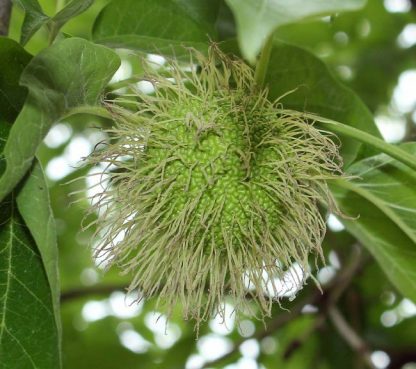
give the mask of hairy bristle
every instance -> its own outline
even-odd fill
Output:
[[[318,208],[320,202],[330,206],[334,203],[325,182],[341,174],[338,148],[330,134],[318,129],[300,113],[284,110],[278,101],[268,101],[266,89],[257,89],[252,69],[241,60],[224,55],[213,45],[207,57],[195,51],[190,51],[192,68],[185,69],[172,60],[162,73],[148,69],[145,79],[153,84],[155,92],[149,95],[137,90],[125,97],[124,107],[120,100],[109,102],[108,108],[114,116],[115,127],[109,131],[113,141],[87,159],[89,163],[107,163],[105,174],[109,178],[90,211],[98,211],[96,256],[118,266],[132,277],[131,290],[138,290],[146,297],[157,297],[159,306],[169,315],[179,302],[186,317],[195,319],[198,324],[216,313],[224,315],[224,298],[230,296],[237,311],[259,311],[261,316],[269,315],[279,287],[276,281],[296,262],[307,275],[310,255],[318,259],[322,257],[321,243],[325,232],[325,222]],[[271,284],[276,294],[264,294],[265,284]],[[252,288],[247,288],[247,277]]]

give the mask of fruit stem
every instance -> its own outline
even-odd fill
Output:
[[[266,40],[264,44],[258,60],[256,65],[255,74],[255,80],[257,84],[260,88],[264,86],[265,78],[267,71],[270,58],[273,44],[273,34],[271,34]]]

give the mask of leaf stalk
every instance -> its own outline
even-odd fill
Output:
[[[416,171],[416,157],[412,155],[395,145],[388,143],[383,140],[368,133],[348,125],[339,122],[314,115],[307,112],[304,116],[317,122],[330,125],[330,130],[335,133],[347,136],[372,147],[384,153],[406,165]]]
[[[257,84],[259,87],[263,87],[264,85],[266,75],[268,67],[272,49],[273,43],[273,34],[271,34],[266,40],[263,47],[256,65],[255,74],[255,80]]]

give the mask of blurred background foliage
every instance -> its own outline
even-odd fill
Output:
[[[63,357],[65,369],[110,369],[181,368],[194,369],[204,367],[233,369],[277,368],[294,369],[317,368],[357,369],[366,367],[360,356],[349,348],[329,321],[315,312],[314,300],[297,317],[282,325],[279,319],[273,329],[265,330],[263,322],[247,319],[236,324],[231,316],[227,321],[227,328],[215,319],[202,326],[198,341],[192,325],[182,320],[179,311],[165,327],[165,317],[159,315],[152,300],[134,304],[134,296],[125,297],[124,289],[130,279],[113,269],[105,273],[102,266],[94,264],[89,243],[94,229],[81,231],[83,217],[88,206],[87,187],[94,183],[93,169],[80,166],[80,158],[88,155],[98,143],[107,138],[101,130],[108,122],[85,115],[78,115],[54,125],[37,154],[46,170],[58,233],[62,293]],[[359,11],[281,27],[275,37],[308,49],[325,61],[333,73],[360,96],[376,117],[376,122],[386,140],[392,142],[406,141],[416,136],[416,6],[407,0],[369,0],[365,8]],[[368,345],[374,367],[382,369],[416,369],[416,307],[410,300],[402,298],[389,283],[373,259],[363,254],[338,304],[350,324]],[[359,258],[352,252],[355,239],[347,234],[337,219],[331,216],[324,248],[328,263],[317,275],[325,290],[338,280],[340,268]],[[95,18],[108,1],[96,0],[86,12],[68,22],[63,29],[64,33],[89,39]],[[118,50],[123,62],[112,83],[141,72],[140,57],[132,51]],[[42,28],[28,43],[27,50],[34,54],[48,45],[48,34]],[[316,286],[310,282],[293,302],[289,291],[282,307],[295,310],[304,297],[314,293]],[[14,4],[9,37],[19,40],[23,11]],[[222,9],[221,32],[228,36],[233,34],[233,19],[225,4]],[[55,14],[55,0],[39,0],[46,14]],[[274,321],[285,314],[276,306]],[[148,56],[158,63],[157,56]]]

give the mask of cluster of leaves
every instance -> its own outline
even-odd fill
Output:
[[[375,26],[382,17],[390,17],[378,0],[371,1],[363,11],[365,0],[300,1],[258,0],[127,0],[97,1],[87,0],[57,1],[58,8],[53,1],[17,0],[14,6],[9,38],[0,37],[0,368],[58,368],[63,367],[183,368],[188,358],[195,350],[194,334],[191,328],[179,319],[175,321],[182,333],[181,338],[167,351],[156,345],[157,337],[145,319],[155,309],[151,301],[146,301],[144,312],[127,322],[113,316],[89,325],[80,315],[86,301],[77,298],[60,308],[61,290],[78,287],[81,276],[92,272],[90,254],[85,246],[89,233],[79,234],[81,220],[87,203],[85,193],[78,194],[83,200],[68,208],[68,193],[84,190],[86,185],[70,181],[85,174],[88,169],[77,169],[57,182],[45,177],[40,162],[46,164],[63,153],[67,146],[63,145],[53,150],[42,145],[43,139],[53,125],[64,120],[70,122],[75,136],[83,137],[97,125],[111,125],[99,106],[104,93],[116,93],[123,83],[109,83],[120,64],[120,57],[133,63],[134,72],[128,83],[139,81],[142,71],[139,60],[148,53],[181,58],[185,45],[205,51],[210,41],[219,41],[224,49],[238,53],[253,65],[265,41],[277,30],[265,79],[271,100],[295,89],[281,100],[285,108],[311,112],[343,124],[333,126],[340,139],[345,171],[353,180],[334,182],[331,186],[342,211],[347,217],[342,221],[347,230],[340,233],[328,232],[325,253],[336,250],[343,262],[358,242],[377,260],[368,266],[344,299],[345,305],[365,305],[391,289],[416,302],[416,171],[402,162],[416,161],[416,145],[410,142],[393,148],[381,141],[372,114],[380,104],[386,104],[392,86],[414,50],[397,50],[390,46],[402,26],[391,25],[391,40],[383,30],[365,42],[354,39],[355,50],[336,49],[326,61],[334,67],[350,52],[355,63],[356,77],[348,83],[360,93],[372,112],[353,91],[340,82],[315,54],[322,42],[330,42],[335,32],[352,29],[360,18],[375,16],[371,24]],[[263,352],[258,359],[266,368],[284,363],[289,368],[320,367],[354,367],[347,346],[331,338],[336,334],[329,328],[325,335],[309,337],[300,355],[291,356],[290,361]],[[359,318],[372,345],[394,353],[416,342],[405,335],[416,328],[414,320],[407,326],[385,332],[377,319],[384,308],[380,303],[363,309]],[[282,353],[303,333],[315,325],[311,316],[299,316],[285,329],[273,334]],[[117,342],[123,328],[121,322],[153,344],[151,349],[141,353],[128,351]],[[91,289],[92,293],[102,293],[125,283],[123,278],[110,272],[102,281],[104,288]],[[310,19],[356,10],[329,23]],[[382,65],[372,63],[379,55],[388,56]],[[235,328],[228,337],[237,342],[240,334]],[[384,85],[379,78],[392,68]],[[211,333],[207,325],[200,336]],[[66,293],[62,298],[70,300],[71,293]],[[250,322],[261,331],[261,324]],[[400,56],[400,66],[393,61]],[[396,22],[406,24],[408,18]],[[303,295],[314,289],[306,288]],[[283,314],[276,308],[275,315]],[[211,367],[219,367],[224,361]]]

